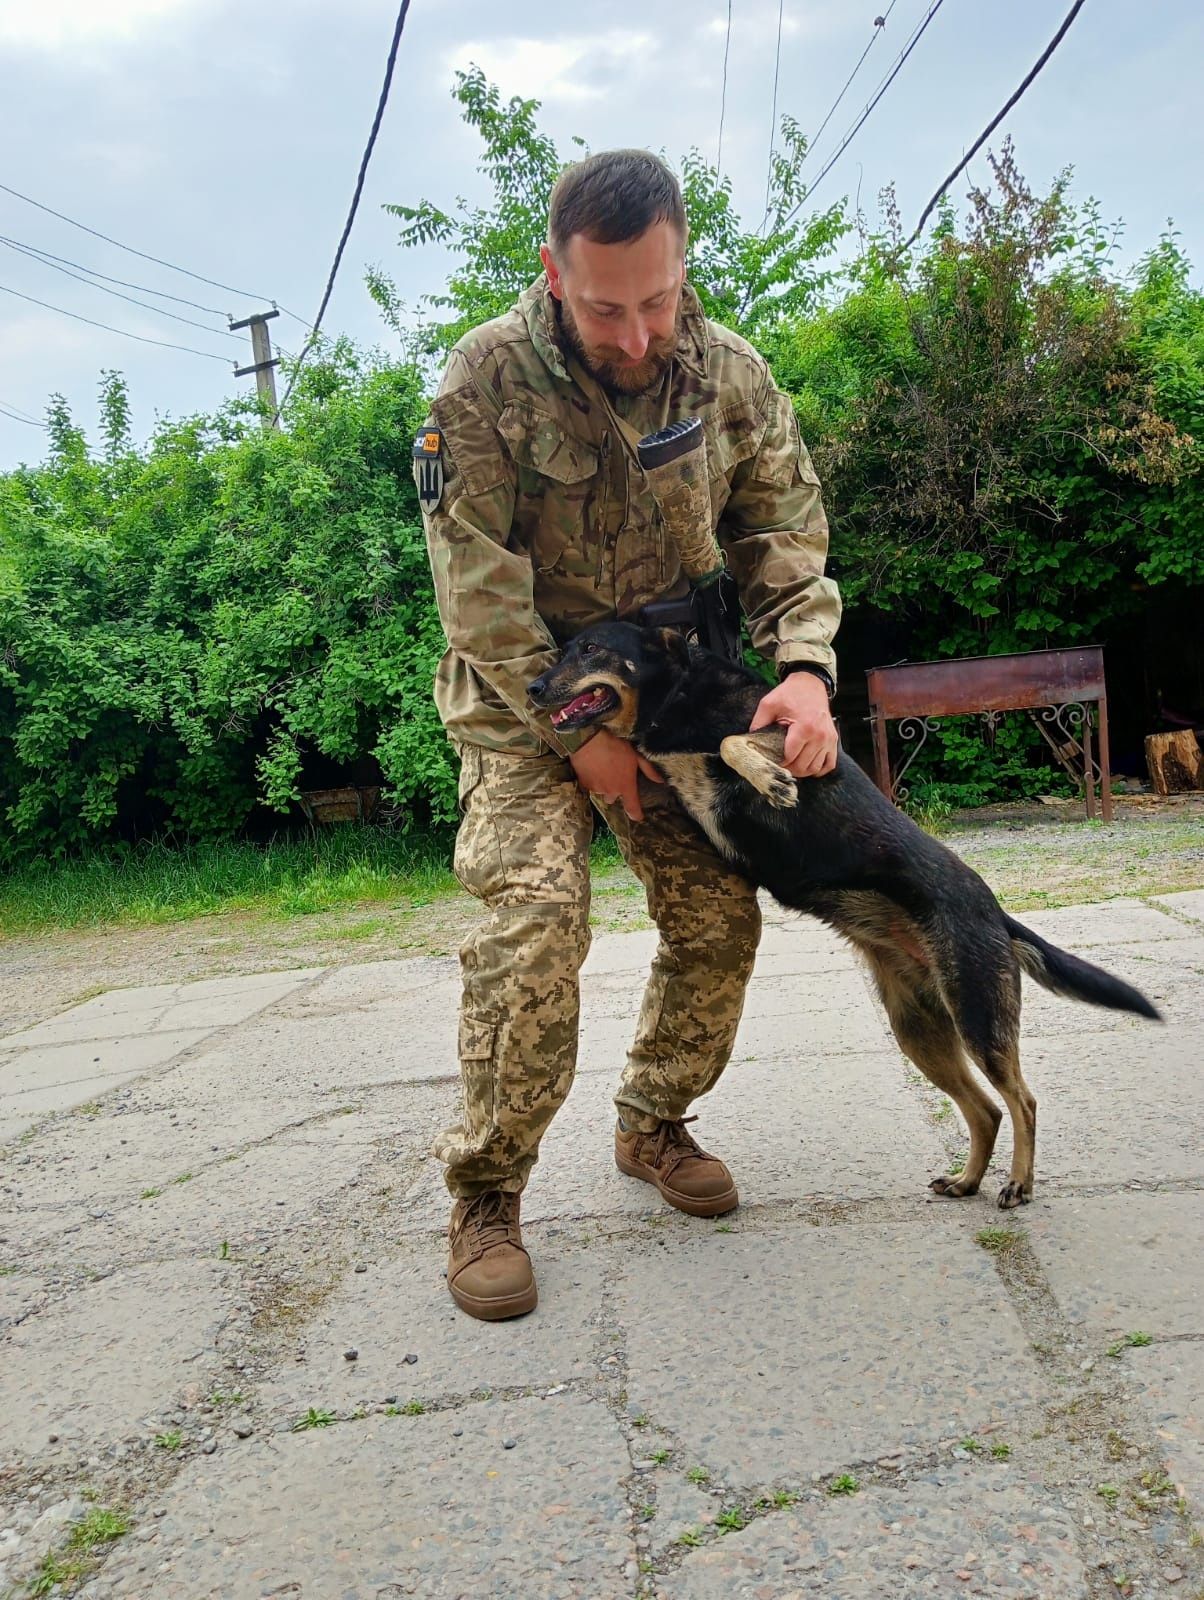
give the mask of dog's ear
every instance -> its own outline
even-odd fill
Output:
[[[689,667],[689,646],[683,635],[674,629],[665,627],[658,630],[659,639],[672,663],[683,669]]]

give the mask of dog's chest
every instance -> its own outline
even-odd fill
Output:
[[[670,785],[688,813],[703,830],[719,852],[730,859],[735,859],[730,841],[725,837],[718,815],[719,786],[711,773],[710,767],[717,757],[694,753],[659,754],[650,757],[664,773]]]

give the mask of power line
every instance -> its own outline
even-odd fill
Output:
[[[0,402],[0,413],[12,420],[43,429],[45,428],[45,424],[27,415],[20,414],[17,408],[10,408],[5,402]]]
[[[92,326],[142,342],[166,348],[178,350],[225,363],[231,358],[138,334],[97,321],[40,300],[1,284],[0,291]]]
[[[838,108],[847,91],[858,74],[870,51],[881,35],[897,0],[892,0],[886,11],[875,19],[874,30],[862,53],[853,69],[812,139],[809,151],[817,144],[832,116]]]
[[[218,287],[243,298],[255,300],[271,300],[268,296],[254,294],[214,280],[132,247],[40,202],[0,182],[0,190],[106,242],[139,257],[214,287]],[[280,305],[281,310],[305,326],[304,319]]]
[[[773,95],[772,100],[770,141],[767,165],[767,174],[765,208],[766,219],[769,211],[773,165],[774,145],[777,128],[777,109],[784,0],[779,0]]]
[[[805,194],[782,222],[789,222],[842,155],[890,86],[940,8],[944,0],[934,0],[928,11],[914,30],[894,64],[854,123],[845,134],[833,155],[827,160]]]
[[[318,311],[291,375],[283,398],[272,421],[277,422],[291,394],[302,364],[317,338],[357,210],[371,156],[383,117],[388,98],[400,40],[411,0],[401,0],[388,55],[384,79],[371,129],[361,160],[351,204]]]
[[[901,248],[899,254],[910,247],[920,235],[929,216],[941,197],[998,125],[1024,94],[1056,49],[1086,0],[1076,0],[1039,59],[1009,99],[958,164],[942,183],[927,204],[913,233]]]
[[[721,177],[722,169],[722,149],[725,114],[727,81],[732,19],[732,0],[728,0],[725,44],[721,96],[721,101],[716,168]]]
[[[118,279],[68,258],[61,257],[33,245],[1,236],[4,243],[22,248],[45,260],[77,269],[90,277],[113,283],[196,309],[214,316],[227,317],[229,313],[218,308],[209,307],[200,303],[140,284]]]
[[[874,19],[874,31],[836,98],[828,110],[815,134],[811,136],[807,148],[800,161],[800,167],[812,153],[822,134],[860,70],[873,46],[883,31],[897,0],[891,0],[885,12]],[[764,230],[769,214],[769,183],[767,178],[766,204],[760,231]],[[775,86],[774,101],[776,126],[776,104],[777,82],[775,67]],[[779,14],[779,49],[780,45],[781,8]]]
[[[237,337],[225,329],[215,329],[208,325],[157,306],[149,302],[108,287],[51,260],[43,259],[41,252],[0,235],[0,243],[19,252],[43,265],[60,272],[75,280],[130,303],[150,310],[155,313],[208,333],[218,333],[228,337]]]

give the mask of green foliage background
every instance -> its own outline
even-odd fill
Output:
[[[445,289],[411,313],[384,271],[369,273],[368,288],[403,345],[400,359],[331,342],[301,370],[282,433],[263,429],[253,402],[160,428],[145,448],[131,445],[128,395],[118,373],[102,375],[102,436],[91,448],[59,400],[51,403],[48,459],[0,477],[0,866],[116,839],[229,837],[258,815],[289,812],[307,760],[350,774],[381,773],[400,825],[436,832],[454,819],[454,764],[434,714],[430,684],[442,646],[410,471],[410,444],[443,353],[468,329],[505,310],[538,272],[548,193],[563,158],[538,127],[535,101],[507,101],[476,71],[460,75],[455,96],[481,140],[495,198],[486,208],[432,201],[395,208],[403,248],[441,242],[458,257]],[[741,220],[722,177],[693,151],[679,165],[691,223],[688,271],[708,313],[761,347],[792,399],[824,482],[847,618],[887,620],[914,659],[1107,640],[1161,591],[1204,592],[1204,302],[1171,235],[1158,241],[1128,280],[1113,269],[1113,243],[1093,205],[1071,206],[1065,174],[1041,197],[1029,191],[1007,147],[962,220],[948,210],[919,252],[904,254],[890,196],[879,232],[841,206],[807,210],[805,138],[785,119],[763,219]],[[966,804],[1050,787],[1033,730],[1015,725],[987,751],[978,732],[952,727],[925,752],[912,788],[920,797]]]

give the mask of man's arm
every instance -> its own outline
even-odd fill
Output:
[[[782,682],[762,699],[752,726],[754,730],[776,721],[787,725],[785,764],[798,777],[823,775],[834,768],[838,742],[828,703],[836,682],[836,658],[831,644],[840,620],[840,598],[835,583],[824,576],[829,531],[821,501],[819,483],[801,439],[789,399],[768,379],[758,402],[768,421],[757,454],[737,468],[731,496],[721,518],[720,536],[739,590],[755,648],[776,661]]]
[[[495,429],[500,408],[473,375],[466,357],[454,351],[432,408],[431,424],[442,436],[444,486],[439,505],[423,514],[439,616],[450,648],[501,697],[517,718],[560,754],[567,757],[588,739],[591,731],[558,733],[547,714],[529,703],[526,685],[555,661],[558,648],[534,606],[530,554],[509,547],[516,492],[516,470]]]

